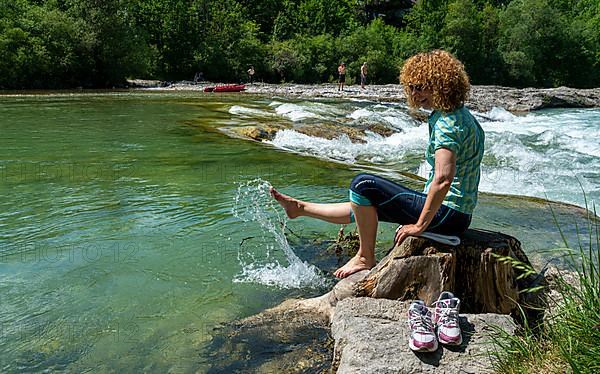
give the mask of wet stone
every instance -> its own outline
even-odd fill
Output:
[[[327,319],[307,310],[277,308],[222,327],[214,331],[214,336],[209,348],[211,355],[210,359],[213,364],[208,373],[228,373],[241,372],[264,373],[313,373],[328,372],[331,365],[331,359],[333,351],[333,341],[330,334]]]

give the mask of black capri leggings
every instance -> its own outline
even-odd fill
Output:
[[[352,181],[350,187],[350,201],[359,205],[373,206],[376,208],[379,220],[403,225],[416,223],[421,213],[426,200],[426,194],[412,190],[389,180],[370,174],[359,174]],[[446,206],[442,205],[436,213],[432,221],[426,231],[449,235],[457,235],[466,231],[471,221],[471,216]]]

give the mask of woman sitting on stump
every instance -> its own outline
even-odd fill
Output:
[[[400,79],[406,93],[409,105],[413,108],[432,109],[429,119],[429,141],[425,154],[426,161],[432,168],[423,193],[414,191],[392,181],[370,174],[359,174],[350,183],[349,202],[324,204],[301,201],[285,195],[271,187],[271,194],[285,210],[289,218],[307,216],[333,223],[346,224],[356,221],[360,242],[358,253],[343,266],[335,271],[335,276],[341,279],[364,269],[371,269],[376,263],[374,254],[378,221],[397,223],[403,226],[396,232],[395,243],[399,244],[408,236],[417,236],[427,231],[448,235],[462,234],[468,227],[477,201],[478,186],[480,178],[480,166],[484,149],[484,133],[478,122],[464,106],[470,87],[469,80],[462,63],[447,51],[435,50],[428,53],[417,54],[406,61],[401,72]]]

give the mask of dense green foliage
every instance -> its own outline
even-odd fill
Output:
[[[497,84],[515,86],[554,86],[563,85],[587,87],[600,85],[600,0],[477,0],[420,0],[415,3],[405,0],[174,0],[0,0],[0,88],[108,87],[121,84],[128,77],[169,80],[191,79],[200,70],[206,80],[234,82],[245,79],[248,66],[254,65],[257,79],[272,82],[287,81],[313,83],[335,80],[338,62],[346,62],[350,81],[357,79],[361,63],[368,60],[370,83],[397,83],[398,70],[405,58],[418,52],[440,47],[452,52],[463,60],[474,84]]]

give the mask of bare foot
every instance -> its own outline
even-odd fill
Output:
[[[270,193],[273,198],[283,207],[288,217],[291,219],[295,218],[301,215],[303,209],[302,205],[300,201],[289,196],[283,194],[279,192],[274,188],[270,186]]]
[[[334,275],[338,278],[344,278],[352,274],[362,270],[368,270],[375,266],[375,260],[368,259],[364,257],[356,255],[356,256],[349,260],[345,265],[335,271]]]

